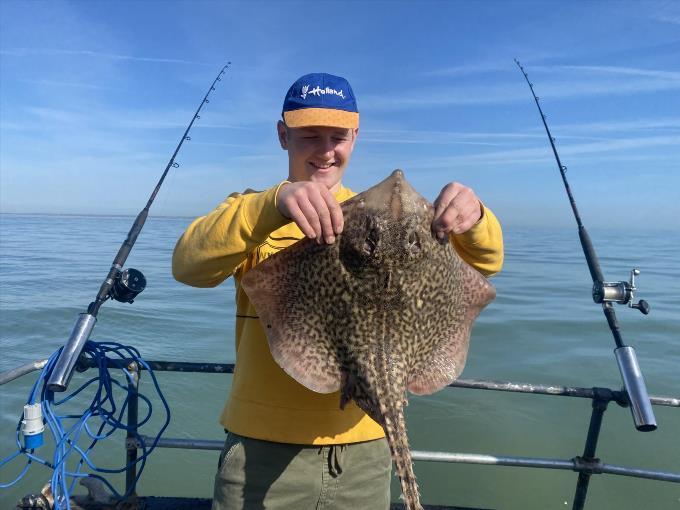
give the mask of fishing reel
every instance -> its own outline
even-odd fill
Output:
[[[645,300],[641,300],[637,303],[633,303],[634,293],[637,289],[635,285],[635,277],[640,274],[639,269],[635,268],[630,271],[630,277],[629,281],[610,282],[596,282],[593,286],[592,294],[594,302],[599,303],[614,302],[620,304],[626,304],[631,308],[637,309],[642,313],[646,315],[650,312],[650,306]]]
[[[146,286],[146,280],[143,274],[139,270],[132,268],[128,268],[118,273],[109,292],[109,297],[121,302],[132,303],[138,294],[142,292]]]

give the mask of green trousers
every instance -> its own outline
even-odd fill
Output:
[[[343,445],[311,446],[277,443],[248,438],[229,432],[220,456],[215,480],[212,510],[383,510],[389,509],[390,493],[391,457],[386,439]]]

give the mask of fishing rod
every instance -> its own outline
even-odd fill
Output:
[[[79,314],[68,340],[62,349],[48,382],[48,388],[54,392],[62,392],[66,390],[71,378],[77,361],[94,327],[99,309],[105,301],[111,298],[121,302],[132,303],[136,296],[143,291],[146,285],[146,280],[143,274],[138,270],[131,268],[123,270],[125,262],[148,216],[148,212],[170,169],[179,167],[175,159],[184,142],[192,139],[188,135],[195,121],[201,118],[199,114],[204,104],[209,103],[208,97],[215,88],[216,83],[220,81],[232,62],[228,62],[221,70],[211,85],[197,109],[180,140],[162,174],[146,205],[137,216],[133,224],[113,261],[112,265],[95,298],[88,306],[87,312]]]
[[[614,352],[628,398],[636,429],[640,431],[652,431],[658,428],[641,370],[633,347],[624,344],[615,312],[613,303],[623,304],[638,310],[646,316],[651,308],[645,300],[633,303],[634,293],[637,289],[635,285],[635,277],[641,273],[637,268],[631,270],[629,281],[609,282],[605,281],[593,244],[582,222],[566,176],[567,167],[562,164],[555,145],[555,139],[548,128],[546,117],[541,108],[538,97],[535,93],[532,83],[519,61],[515,59],[517,65],[526,79],[540,114],[568,196],[577,224],[580,241],[593,282],[592,295],[594,302],[602,305],[604,313],[616,345]]]

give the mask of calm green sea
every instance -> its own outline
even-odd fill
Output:
[[[504,271],[492,279],[499,296],[479,317],[473,332],[468,364],[462,377],[560,385],[621,387],[613,350],[614,345],[600,308],[591,302],[589,276],[574,228],[561,230],[505,228],[506,256]],[[92,300],[133,220],[129,217],[0,215],[0,371],[49,355],[65,341],[77,314]],[[94,340],[112,340],[136,346],[146,359],[223,362],[234,361],[233,283],[229,280],[216,289],[194,289],[175,282],[170,273],[172,246],[190,219],[150,218],[127,263],[145,273],[149,287],[133,304],[105,303],[93,335]],[[412,449],[569,459],[582,453],[591,409],[589,400],[447,388],[433,396],[412,398],[406,412]],[[653,311],[646,317],[633,310],[617,308],[625,341],[635,346],[651,394],[680,397],[680,232],[639,232],[592,230],[591,234],[608,280],[627,279],[630,268],[640,267],[639,296],[649,301]],[[571,509],[577,475],[573,472],[503,467],[417,463],[416,470],[424,502],[509,510]],[[635,432],[629,410],[612,403],[606,413],[597,455],[609,464],[680,472],[680,408],[655,407],[659,429],[652,433]],[[172,421],[166,437],[221,439],[224,433],[217,420],[230,385],[229,375],[159,374],[159,380],[172,408]],[[159,450],[150,457],[138,491],[143,495],[210,496],[218,452]],[[680,484],[604,475],[592,478],[586,509],[680,510]],[[0,387],[0,456],[12,453],[15,425],[36,375]],[[11,490],[0,490],[0,508],[11,508],[20,495],[39,490],[48,478],[48,469],[34,465],[27,476]],[[121,437],[100,446],[95,460],[111,467],[125,463]],[[0,470],[0,482],[10,481],[23,466],[16,461]],[[148,376],[142,378],[141,392],[151,393]],[[395,478],[392,491],[394,499],[400,492]]]

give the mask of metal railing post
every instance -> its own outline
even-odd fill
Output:
[[[615,399],[614,393],[610,390],[606,388],[593,388],[592,410],[586,442],[582,456],[578,456],[573,459],[575,466],[585,469],[579,472],[572,510],[583,510],[587,495],[591,475],[598,473],[599,458],[595,458],[595,453],[596,449],[604,413],[610,401]]]
[[[127,415],[127,424],[128,428],[126,436],[126,458],[127,462],[126,473],[126,493],[130,491],[130,498],[136,498],[136,489],[137,465],[136,463],[138,455],[136,440],[138,423],[138,389],[140,374],[140,368],[136,362],[131,362],[127,367],[132,377],[128,382],[128,389],[129,393]]]

